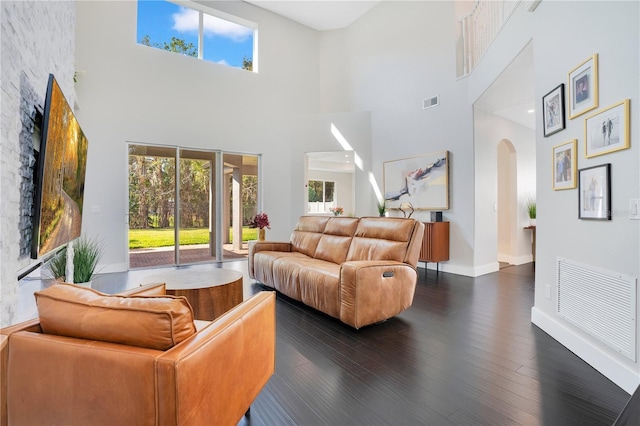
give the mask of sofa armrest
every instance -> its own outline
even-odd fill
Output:
[[[275,292],[261,292],[229,311],[192,337],[164,353],[158,360],[159,424],[211,424],[213,418],[216,424],[237,424],[275,370]]]
[[[350,261],[342,264],[340,285],[341,299],[340,320],[345,323],[357,329],[363,326],[375,323],[394,316],[411,306],[413,299],[417,278],[417,272],[412,266],[405,263],[394,261]]]
[[[156,406],[154,377],[156,368],[156,360],[162,351],[55,335],[50,335],[34,332],[22,331],[11,334],[9,343],[7,385],[7,410],[8,424],[115,424],[154,424]]]
[[[259,252],[264,251],[269,251],[290,252],[292,245],[290,242],[259,241],[258,241],[253,241],[249,244],[248,259],[248,273],[251,278],[255,278],[254,271],[254,255]]]
[[[38,333],[42,332],[39,319],[35,318],[4,328],[0,329],[0,335],[4,336],[6,339],[0,350],[0,426],[5,426],[8,424],[7,413],[7,386],[8,364],[9,342],[12,334],[24,331]]]

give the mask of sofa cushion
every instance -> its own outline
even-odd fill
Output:
[[[409,242],[413,234],[415,223],[414,219],[396,218],[386,218],[371,217],[367,218],[361,218],[355,233],[347,255],[347,261],[374,260],[391,260],[400,262],[404,262],[408,247]]]
[[[329,219],[328,217],[316,216],[302,216],[299,220],[291,236],[291,243],[292,251],[300,252],[310,257],[314,256],[318,243],[326,226]]]
[[[330,218],[320,239],[317,246],[314,257],[319,259],[338,264],[343,263],[346,259],[353,235],[357,227],[359,219],[350,217],[334,217]]]
[[[41,327],[44,333],[123,344],[133,346],[162,350],[166,350],[186,339],[196,332],[192,309],[185,297],[163,296],[131,296],[107,295],[89,288],[85,288],[70,284],[57,284],[35,293]]]

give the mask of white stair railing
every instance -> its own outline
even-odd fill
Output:
[[[460,62],[463,68],[458,70],[458,77],[465,76],[472,72],[504,24],[509,18],[521,0],[475,0],[474,7],[470,13],[458,19],[461,27],[462,47],[462,60]]]

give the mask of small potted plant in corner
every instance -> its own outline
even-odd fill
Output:
[[[382,202],[378,202],[377,207],[380,218],[386,216],[386,204],[383,200]]]
[[[79,237],[73,244],[73,260],[74,278],[73,282],[79,284],[88,283],[89,287],[92,279],[99,260],[102,254],[102,246],[95,240],[90,239],[83,237]]]
[[[528,214],[530,226],[536,226],[536,201],[533,199],[528,199],[526,203],[527,214]]]
[[[90,287],[93,276],[99,260],[102,254],[102,246],[95,240],[89,239],[85,237],[80,237],[72,243],[72,247],[63,250],[54,256],[49,265],[53,275],[57,281],[65,281],[74,283],[80,285]],[[67,268],[67,254],[70,250],[73,254],[73,280],[66,278]]]
[[[253,228],[258,228],[258,241],[265,241],[265,232],[266,234],[265,228],[270,229],[270,224],[269,219],[267,214],[263,212],[259,212],[254,218],[250,226]]]
[[[49,267],[54,279],[59,282],[63,282],[66,278],[67,258],[67,251],[66,247],[59,252],[51,259],[49,263]]]

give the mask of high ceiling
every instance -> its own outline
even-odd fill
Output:
[[[475,104],[476,107],[513,121],[531,129],[535,128],[535,113],[528,112],[535,109],[533,77],[533,57],[530,45],[505,69],[505,70]],[[383,0],[242,0],[319,31],[331,30],[347,27]]]
[[[475,107],[505,118],[531,129],[535,129],[535,119],[536,115],[533,111],[542,107],[535,104],[534,87],[533,43],[529,43],[474,104]]]
[[[245,0],[244,1],[270,11],[317,30],[321,31],[337,29],[347,27],[379,2],[370,0],[352,0],[346,1],[326,0]]]

